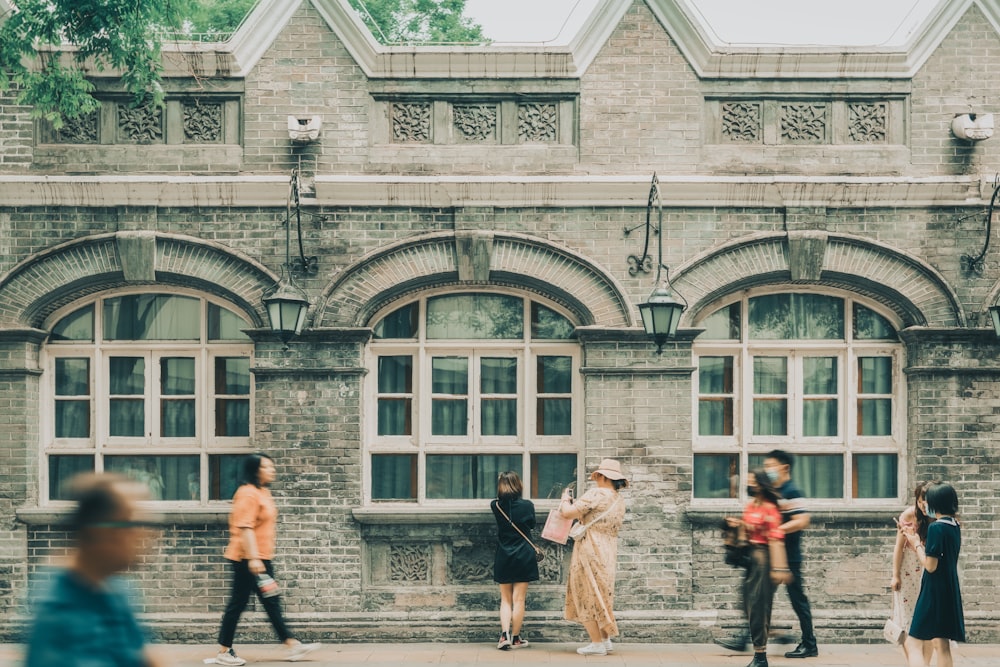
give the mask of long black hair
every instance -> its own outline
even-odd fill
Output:
[[[750,472],[756,483],[757,489],[756,496],[766,501],[776,505],[781,497],[777,490],[774,487],[765,471],[759,468]]]
[[[250,484],[258,488],[261,486],[259,476],[259,471],[263,460],[266,459],[273,462],[272,458],[266,454],[260,453],[254,453],[246,456],[243,460],[241,468],[241,473],[239,481],[239,486]]]

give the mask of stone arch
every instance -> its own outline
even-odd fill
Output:
[[[578,253],[544,240],[524,235],[494,232],[474,232],[486,266],[475,270],[471,276],[460,264],[456,245],[459,237],[453,232],[440,232],[405,241],[371,253],[347,269],[324,291],[314,318],[316,326],[333,327],[365,326],[373,314],[390,303],[416,291],[439,286],[508,286],[536,292],[562,305],[572,312],[580,325],[594,325],[608,327],[632,327],[634,322],[629,302],[619,284],[597,265]]]
[[[110,289],[134,285],[182,286],[218,296],[238,306],[250,316],[254,327],[265,326],[267,321],[261,300],[265,292],[274,286],[279,278],[259,262],[219,244],[188,236],[150,232],[118,232],[88,236],[58,245],[25,259],[0,278],[0,327],[9,328],[27,327],[40,328],[47,317],[56,310],[85,296]]]
[[[689,300],[690,307],[685,313],[681,324],[690,326],[703,308],[725,295],[754,286],[779,283],[818,285],[842,289],[865,296],[885,306],[897,315],[903,326],[965,327],[966,318],[956,294],[937,270],[921,260],[888,245],[846,234],[825,234],[822,263],[816,278],[793,280],[790,265],[788,235],[766,233],[738,239],[693,258],[678,268],[672,285]]]

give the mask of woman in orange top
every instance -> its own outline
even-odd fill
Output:
[[[791,583],[791,573],[787,563],[781,515],[777,505],[779,496],[763,469],[751,471],[748,480],[747,492],[750,499],[744,510],[742,519],[750,546],[751,562],[745,574],[743,596],[754,647],[754,657],[747,667],[767,667],[766,645],[770,626],[773,597],[777,585]]]
[[[272,564],[275,548],[278,511],[268,487],[277,476],[274,461],[265,454],[250,454],[243,461],[241,483],[234,496],[232,509],[229,519],[230,540],[223,556],[231,562],[233,574],[231,595],[223,616],[219,634],[220,651],[215,658],[215,664],[239,666],[247,662],[236,655],[232,648],[237,623],[248,602],[252,592],[256,592],[280,640],[289,650],[288,660],[296,661],[317,648],[320,644],[304,644],[294,637],[284,621],[276,585],[273,580],[274,572]]]

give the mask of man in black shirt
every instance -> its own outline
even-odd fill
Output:
[[[805,658],[818,656],[818,648],[813,628],[810,605],[804,590],[802,573],[801,531],[810,525],[810,516],[805,505],[806,499],[800,490],[791,480],[791,472],[794,460],[792,455],[779,449],[768,452],[764,462],[764,469],[782,497],[779,503],[783,521],[781,528],[785,534],[785,543],[789,568],[792,572],[793,581],[786,585],[791,604],[798,618],[803,638],[795,650],[785,653],[785,658]]]

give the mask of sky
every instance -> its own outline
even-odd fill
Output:
[[[717,43],[765,45],[897,46],[904,43],[942,0],[680,0],[703,18]],[[498,43],[547,43],[555,45],[567,43],[601,0],[466,0],[466,14],[481,24],[487,37]]]

